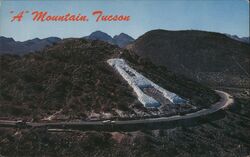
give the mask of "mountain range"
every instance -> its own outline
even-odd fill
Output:
[[[119,35],[115,35],[113,38],[109,35],[106,33],[100,31],[96,31],[92,33],[88,36],[84,37],[84,38],[92,40],[99,40],[107,42],[114,45],[117,45],[122,48],[131,43],[135,40],[130,36],[124,33],[120,33]]]
[[[1,36],[0,37],[0,54],[16,54],[21,55],[37,51],[39,51],[48,46],[51,46],[63,40],[57,37],[52,37],[41,39],[37,38],[21,42],[20,41],[16,41],[12,38],[8,38]],[[124,33],[118,34],[120,35],[115,35],[113,38],[109,35],[105,33],[100,31],[97,31],[92,33],[88,36],[84,37],[86,39],[95,40],[99,40],[107,42],[114,45],[118,45],[120,47],[124,47],[130,43],[134,41],[134,39],[128,35]]]
[[[12,38],[8,38],[1,36],[0,37],[0,54],[16,54],[21,55],[26,54],[32,52],[39,51],[46,47],[47,46],[51,46],[56,43],[60,41],[61,41],[61,39],[56,37],[52,37],[41,39],[37,38],[21,42],[20,41],[16,41]]]
[[[51,46],[61,41],[63,39],[56,37],[50,37],[42,39],[36,38],[29,40],[21,42],[22,41],[16,41],[12,38],[8,38],[3,36],[0,36],[0,54],[16,54],[21,55],[37,51],[39,51],[48,46]],[[84,37],[83,38],[91,40],[99,40],[110,43],[110,44],[117,45],[122,48],[123,48],[132,43],[136,39],[134,39],[130,36],[124,33],[121,33],[112,37],[106,33],[101,31],[95,31],[89,35]],[[241,38],[235,35],[232,35],[226,34],[226,36],[232,39],[249,44],[249,37],[243,37]]]

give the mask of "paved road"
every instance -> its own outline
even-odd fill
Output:
[[[208,115],[214,113],[218,111],[226,108],[231,104],[235,101],[234,100],[228,93],[221,91],[216,90],[216,93],[222,98],[217,103],[213,104],[210,108],[201,110],[193,113],[191,113],[184,115],[177,115],[169,117],[152,118],[135,120],[115,121],[109,121],[105,123],[102,121],[94,121],[68,122],[50,122],[46,123],[44,122],[40,123],[26,122],[25,126],[28,127],[44,127],[55,128],[53,129],[59,128],[57,129],[63,128],[88,127],[92,128],[112,125],[121,126],[127,125],[146,124],[164,122],[169,122],[179,120],[191,119],[192,118]],[[0,120],[0,126],[3,127],[15,127],[18,121],[12,121]]]

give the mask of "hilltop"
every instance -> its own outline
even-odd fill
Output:
[[[210,32],[190,30],[184,31],[153,30],[146,33],[137,39],[131,44],[126,47],[135,52],[139,56],[143,58],[147,58],[155,64],[164,66],[168,69],[178,74],[181,74],[191,79],[208,85],[234,87],[245,87],[249,84],[250,58],[249,60],[250,52],[249,54],[250,45],[234,40],[223,34]]]

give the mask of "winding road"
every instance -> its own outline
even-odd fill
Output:
[[[209,115],[226,108],[235,101],[234,100],[228,93],[222,91],[216,90],[215,89],[216,93],[222,98],[216,103],[210,106],[210,108],[199,110],[199,111],[183,115],[177,115],[168,117],[152,118],[145,119],[131,120],[127,120],[121,121],[123,120],[115,121],[91,121],[69,122],[44,122],[40,123],[34,122],[29,122],[23,123],[19,121],[14,121],[0,120],[0,127],[17,127],[30,128],[43,127],[53,129],[60,129],[65,128],[69,129],[82,128],[89,128],[90,130],[96,128],[100,128],[105,127],[114,126],[118,127],[120,126],[122,127],[130,125],[134,125],[151,124],[162,122],[173,122],[179,120],[185,120],[203,116]]]

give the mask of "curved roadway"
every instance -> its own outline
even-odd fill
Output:
[[[191,113],[184,115],[177,115],[168,117],[152,118],[135,120],[115,121],[105,121],[107,122],[101,121],[95,121],[69,122],[45,122],[39,123],[27,122],[23,124],[22,123],[18,123],[18,121],[12,121],[0,120],[0,127],[15,127],[19,125],[19,127],[41,127],[45,127],[57,129],[62,128],[67,128],[84,127],[92,127],[90,128],[99,127],[112,125],[121,126],[128,125],[145,124],[154,123],[165,122],[169,122],[178,120],[182,120],[189,119],[202,116],[209,115],[218,111],[226,108],[235,101],[233,99],[228,93],[225,92],[216,90],[216,93],[222,98],[218,102],[214,104],[209,108],[200,110],[196,112]]]

